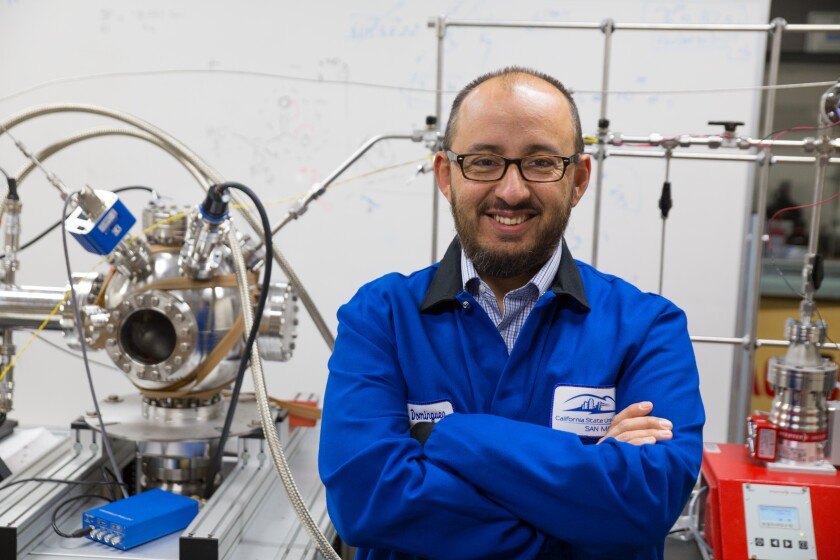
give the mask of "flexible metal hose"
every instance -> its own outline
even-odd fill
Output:
[[[275,468],[282,482],[292,506],[304,527],[323,555],[330,560],[342,560],[320,530],[307,508],[294,481],[280,441],[268,402],[268,398],[260,353],[256,339],[251,351],[251,370],[263,432],[269,448]],[[248,273],[234,227],[232,223],[227,239],[231,248],[235,271],[239,281],[238,285],[241,301],[250,301],[250,293],[247,277]],[[253,313],[250,305],[241,305],[245,332],[249,332],[253,323]]]
[[[182,164],[203,188],[210,187],[210,182],[192,163],[185,159],[178,153],[171,150],[170,146],[149,133],[130,129],[110,128],[99,128],[80,133],[50,145],[36,154],[36,158],[42,162],[64,149],[82,141],[105,136],[127,136],[137,138],[150,143],[166,151]],[[37,166],[32,161],[17,173],[17,181],[19,186]]]
[[[168,151],[189,162],[212,182],[218,184],[224,182],[224,178],[196,154],[175,138],[148,122],[123,112],[96,106],[80,104],[55,104],[30,109],[14,115],[1,125],[3,129],[9,130],[30,119],[49,114],[67,112],[78,112],[110,117],[136,127],[156,137],[166,146]],[[334,337],[315,304],[290,264],[275,246],[273,253],[273,257],[296,290],[299,297],[331,352],[334,346]],[[261,228],[256,217],[245,205],[241,199],[234,194],[233,198],[237,202],[240,212],[255,232],[260,232]]]
[[[273,462],[286,492],[294,509],[308,533],[323,555],[330,560],[341,560],[313,520],[300,495],[289,468],[271,414],[257,341],[252,347],[251,366],[260,417]],[[55,105],[38,108],[16,115],[1,125],[7,130],[29,119],[47,114],[61,112],[82,112],[108,116],[139,128],[160,141],[160,146],[181,161],[186,161],[213,183],[219,184],[225,181],[218,173],[176,139],[154,126],[138,118],[113,110],[91,106],[90,105]],[[276,247],[272,251],[274,257],[297,291],[306,308],[331,350],[334,344],[334,339],[313,302],[289,264]],[[247,279],[247,272],[241,252],[239,242],[235,237],[235,229],[231,223],[229,241],[238,279],[241,301],[250,301]],[[262,228],[255,216],[240,203],[238,207],[255,232],[263,233]],[[248,305],[242,305],[246,333],[250,330],[253,323],[252,308]]]

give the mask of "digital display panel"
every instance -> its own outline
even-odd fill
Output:
[[[759,522],[762,527],[773,528],[799,529],[799,513],[797,508],[765,505],[759,505]]]

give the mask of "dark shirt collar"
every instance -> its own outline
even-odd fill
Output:
[[[420,308],[420,312],[427,312],[446,302],[457,302],[457,297],[464,289],[460,267],[461,248],[457,236],[451,243],[439,265],[425,296]],[[562,253],[559,268],[550,288],[558,296],[569,296],[574,299],[586,310],[590,309],[588,303],[579,270],[565,242],[563,242]]]

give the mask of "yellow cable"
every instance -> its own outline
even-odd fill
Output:
[[[1,382],[9,371],[46,326],[51,318],[57,313],[59,309],[67,300],[70,294],[68,290],[63,298],[52,310],[48,316],[34,332],[9,363],[0,373]],[[429,155],[421,158],[376,169],[332,184],[331,187],[347,183],[397,168],[414,164],[431,159],[434,155]],[[163,225],[180,219],[187,215],[186,210],[155,223],[140,233],[144,235]],[[305,193],[269,203],[268,205],[284,204],[299,199],[307,194]],[[88,271],[92,271],[108,260],[106,256],[92,266]],[[245,207],[254,207],[251,205],[235,205],[236,208]],[[128,238],[133,240],[141,234]]]
[[[38,328],[30,337],[21,349],[12,359],[0,374],[0,381],[2,381],[7,373],[14,365],[18,359],[25,351],[38,335],[46,326],[51,318],[56,314],[58,310],[68,298],[71,292],[67,291],[63,298],[52,310],[46,319],[41,324]]]
[[[330,188],[365,178],[401,167],[412,165],[432,159],[434,155],[433,153],[422,158],[415,159],[384,167],[375,169],[371,171],[339,181],[333,182],[330,186]],[[284,204],[295,201],[305,196],[309,193],[303,193],[282,199],[265,203],[264,206],[270,206]],[[233,205],[234,208],[254,208],[253,204],[243,204],[241,205]]]
[[[420,158],[376,169],[369,172],[340,181],[335,182],[330,186],[335,186],[371,176],[376,174],[401,167],[418,163],[432,159],[435,154],[431,154]]]

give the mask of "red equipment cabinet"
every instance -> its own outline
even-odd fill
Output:
[[[763,465],[752,460],[746,447],[738,444],[705,444],[702,472],[708,487],[704,517],[706,542],[713,548],[715,560],[779,559],[840,560],[840,473],[818,474],[770,471]],[[810,500],[810,512],[800,505],[793,505],[778,491],[780,501],[776,502],[772,492],[780,488],[790,490],[790,494],[802,494]],[[750,493],[755,489],[770,489],[765,498],[746,502],[751,511],[745,511],[745,484]],[[757,519],[761,527],[761,536],[757,537]],[[793,519],[798,528],[793,531],[792,523],[784,523]],[[774,521],[773,516],[788,516]],[[770,532],[775,538],[771,539],[765,538]]]

